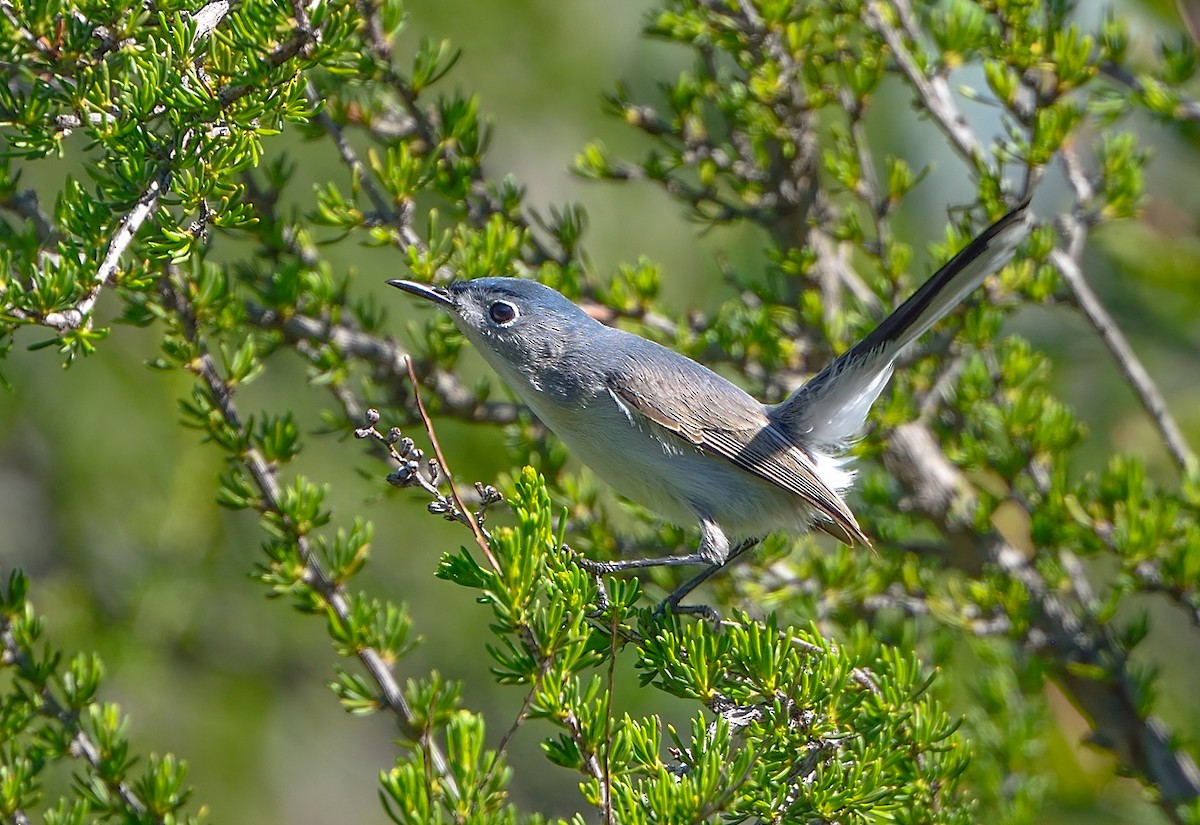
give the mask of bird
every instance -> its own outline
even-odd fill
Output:
[[[698,525],[700,537],[694,552],[645,558],[579,562],[598,575],[656,566],[704,565],[703,572],[671,593],[663,604],[684,613],[680,600],[699,583],[766,536],[778,530],[800,533],[814,527],[849,545],[872,546],[844,497],[855,479],[846,451],[863,429],[869,410],[891,377],[897,358],[933,325],[964,300],[990,274],[1009,261],[1031,226],[1027,199],[975,237],[868,334],[778,404],[764,404],[727,379],[686,356],[633,333],[601,323],[555,289],[532,280],[507,277],[483,277],[437,285],[392,278],[387,284],[441,306],[496,373],[579,460],[619,493],[680,526]]]

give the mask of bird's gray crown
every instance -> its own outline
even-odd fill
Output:
[[[525,316],[541,315],[544,322],[547,315],[565,317],[588,317],[581,309],[556,290],[535,281],[503,277],[487,277],[466,281],[454,282],[445,289],[458,306],[463,308],[472,307],[486,310],[496,301],[506,301],[514,305]]]

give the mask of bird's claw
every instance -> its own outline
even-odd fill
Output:
[[[582,569],[591,575],[597,591],[596,606],[587,614],[588,618],[597,618],[603,615],[612,605],[601,577],[603,570],[598,568],[602,567],[602,563],[595,562],[578,554],[568,545],[564,543],[559,547],[560,551],[571,555],[575,563]]]

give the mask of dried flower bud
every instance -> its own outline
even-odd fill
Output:
[[[393,485],[399,487],[405,487],[410,486],[415,483],[418,471],[418,465],[412,461],[407,461],[386,477],[386,480]]]

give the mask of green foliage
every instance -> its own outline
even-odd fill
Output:
[[[710,311],[671,312],[661,299],[669,273],[646,257],[598,279],[585,254],[587,215],[575,204],[532,213],[520,185],[485,168],[492,131],[479,96],[452,83],[460,52],[445,40],[407,38],[409,11],[400,0],[159,4],[0,0],[0,355],[16,341],[58,352],[63,366],[107,347],[113,322],[155,342],[154,367],[189,380],[179,418],[225,461],[215,500],[233,512],[256,512],[263,535],[254,578],[301,614],[320,617],[337,662],[327,685],[349,715],[386,715],[399,736],[394,764],[379,774],[383,809],[395,823],[544,821],[513,803],[509,742],[529,728],[550,764],[578,784],[573,822],[1036,822],[1054,791],[1046,755],[1056,743],[1048,683],[1082,710],[1090,735],[1172,823],[1196,820],[1195,756],[1162,716],[1155,672],[1133,660],[1157,630],[1139,606],[1150,596],[1182,610],[1192,637],[1200,626],[1200,470],[1163,406],[1137,385],[1181,477],[1167,479],[1138,456],[1116,455],[1101,472],[1080,471],[1088,429],[1054,390],[1050,359],[1002,326],[1020,306],[1076,308],[1110,341],[1123,339],[1078,271],[1089,233],[1110,220],[1136,218],[1148,194],[1146,122],[1189,136],[1197,118],[1195,44],[1175,37],[1146,50],[1117,14],[1092,22],[1067,2],[662,2],[648,16],[645,35],[692,58],[648,100],[617,86],[605,108],[642,137],[643,155],[624,160],[595,141],[579,150],[575,171],[591,181],[651,183],[706,229],[749,224],[768,264],[763,272],[727,271],[727,299]],[[856,509],[878,552],[823,545],[811,537],[770,537],[747,564],[714,579],[704,596],[731,618],[718,624],[652,612],[653,595],[675,583],[671,571],[599,581],[577,565],[577,555],[663,552],[695,541],[689,526],[660,525],[638,506],[613,502],[561,447],[488,384],[468,385],[457,372],[464,342],[440,314],[410,323],[404,339],[331,248],[378,247],[422,282],[503,274],[540,278],[582,303],[598,318],[630,327],[720,369],[770,402],[861,335],[923,278],[901,212],[931,172],[877,137],[893,128],[894,98],[914,102],[974,190],[928,253],[945,261],[986,222],[1056,179],[1071,201],[1055,221],[1045,214],[1018,258],[906,360],[856,451],[862,467]],[[184,765],[172,756],[138,758],[93,655],[67,656],[46,641],[23,574],[12,572],[0,600],[0,818],[10,822],[193,821]],[[508,727],[467,706],[465,687],[434,672],[405,678],[422,620],[363,580],[376,528],[334,510],[335,491],[305,457],[314,439],[352,432],[393,463],[387,483],[429,499],[428,511],[469,531],[435,574],[472,591],[490,635],[470,642],[503,689],[525,695]],[[437,419],[508,426],[509,520],[493,528],[486,518],[501,497],[491,485],[453,486],[424,403]],[[285,403],[248,413],[253,383],[286,371],[286,357],[300,358],[308,385],[328,393],[319,433]],[[312,140],[345,167],[344,176],[297,187],[296,139]],[[637,668],[640,691],[689,722],[678,728],[616,688],[625,663]],[[958,105],[962,98],[984,102],[1000,121],[999,138],[985,142]],[[957,70],[970,68],[986,87],[956,95]],[[53,206],[44,207],[28,179],[54,180]],[[56,770],[74,770],[71,792],[46,791]],[[1117,345],[1108,372],[1137,375]]]
[[[20,571],[10,571],[0,594],[0,671],[3,689],[0,697],[0,814],[6,821],[22,822],[27,811],[43,807],[47,822],[76,823],[108,821],[194,823],[203,821],[203,812],[189,813],[192,790],[186,783],[187,765],[171,755],[153,756],[139,769],[128,739],[128,724],[117,706],[98,699],[104,675],[102,664],[95,655],[76,654],[68,662],[45,636],[44,619],[36,614],[29,598],[29,579]],[[70,790],[56,796],[45,788],[60,788],[69,770],[73,779]]]
[[[932,678],[914,656],[884,649],[861,631],[843,645],[832,645],[817,632],[755,623],[744,615],[720,630],[703,623],[653,618],[648,609],[635,609],[641,595],[636,583],[610,578],[603,612],[595,612],[598,584],[578,568],[559,544],[550,519],[551,505],[543,480],[528,467],[516,481],[511,497],[517,526],[496,532],[490,543],[500,569],[487,569],[465,549],[444,558],[438,575],[480,592],[479,602],[490,607],[500,643],[489,646],[495,676],[503,683],[529,686],[524,713],[562,730],[543,744],[549,760],[584,775],[583,797],[621,822],[694,821],[715,817],[761,817],[800,821],[816,816],[857,821],[882,813],[941,806],[941,815],[924,821],[969,821],[971,805],[956,792],[967,758],[954,721],[926,694]],[[611,707],[612,673],[606,661],[632,645],[644,685],[699,702],[717,716],[711,724],[697,716],[686,739],[654,717],[621,716]],[[673,744],[666,760],[663,748],[664,731]]]

